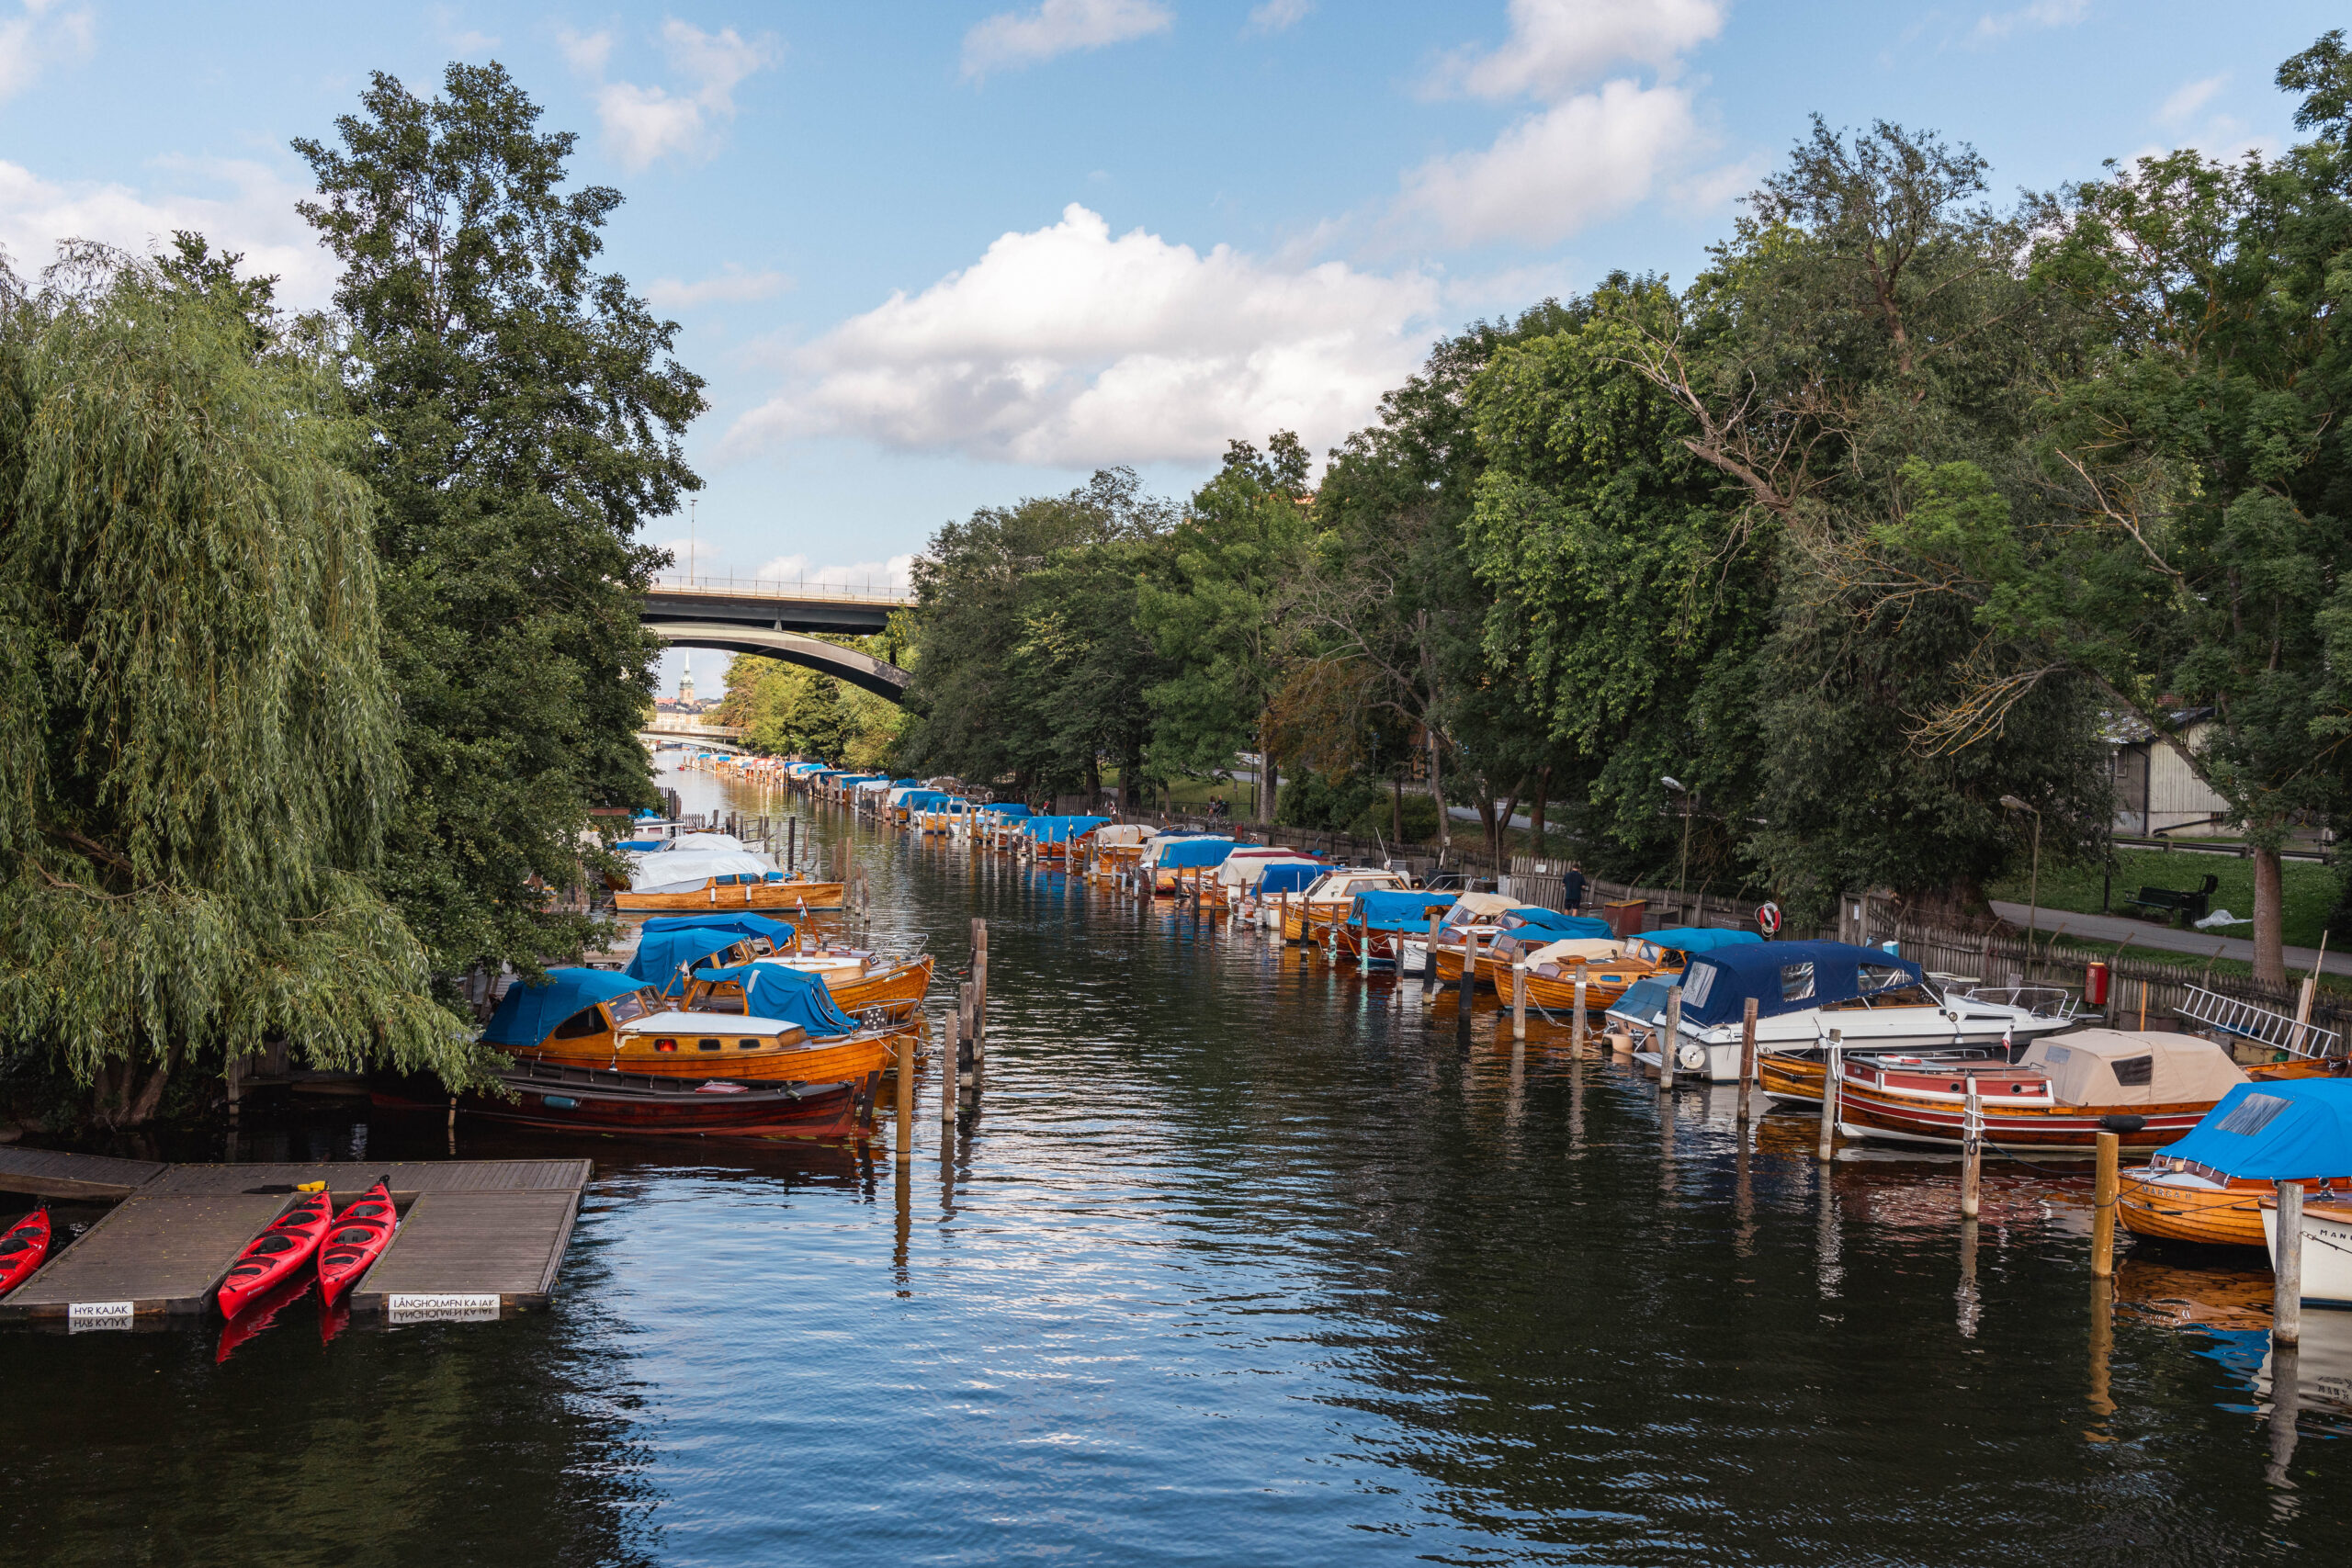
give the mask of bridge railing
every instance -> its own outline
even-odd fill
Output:
[[[697,574],[664,574],[654,579],[653,591],[667,593],[700,593],[718,596],[816,600],[866,604],[913,604],[915,596],[909,586],[886,580],[868,580],[863,583],[806,579],[776,580]]]

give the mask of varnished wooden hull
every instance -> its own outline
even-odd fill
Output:
[[[920,1026],[913,1025],[822,1038],[775,1052],[739,1053],[684,1050],[674,1053],[631,1052],[618,1056],[608,1052],[570,1057],[546,1046],[513,1052],[519,1060],[576,1070],[621,1071],[628,1074],[674,1078],[723,1078],[743,1082],[777,1083],[859,1080],[895,1065],[902,1039],[911,1043]],[[724,1039],[729,1014],[710,1014],[709,1037]]]
[[[457,1097],[457,1109],[471,1116],[538,1127],[649,1135],[699,1135],[839,1138],[855,1135],[862,1081],[741,1087],[706,1088],[696,1083],[609,1072],[537,1068],[501,1074],[505,1094],[469,1091]],[[370,1102],[388,1109],[438,1110],[449,1104],[447,1097],[407,1079],[371,1087]]]
[[[2265,1244],[2259,1201],[2276,1192],[2272,1182],[2250,1182],[2216,1189],[2184,1188],[2152,1179],[2145,1171],[2124,1173],[2119,1186],[2117,1217],[2126,1229],[2145,1236],[2208,1245],[2262,1247]]]
[[[919,959],[854,979],[827,982],[833,1001],[842,1010],[854,1014],[876,1009],[886,1009],[894,1019],[904,1017],[922,1003],[928,992],[935,966],[935,956],[927,954]]]
[[[842,909],[844,891],[842,883],[768,883],[669,893],[639,893],[623,890],[615,894],[615,907],[625,913],[707,912],[748,908],[756,910],[787,912],[804,907],[812,911]]]
[[[1530,1001],[1552,1011],[1574,1009],[1576,987],[1573,978],[1562,978],[1530,973],[1527,977]],[[1641,975],[1617,980],[1605,980],[1596,974],[1588,976],[1586,1004],[1588,1010],[1604,1010],[1621,998]],[[1612,967],[1611,974],[1623,975],[1623,967]]]

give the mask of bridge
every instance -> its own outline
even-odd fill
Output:
[[[896,702],[902,696],[909,678],[905,671],[878,659],[808,634],[840,637],[873,635],[885,629],[889,615],[914,603],[910,592],[886,584],[849,585],[803,581],[774,581],[695,576],[659,579],[646,593],[640,618],[649,630],[675,646],[718,649],[781,660],[831,675],[855,687]]]

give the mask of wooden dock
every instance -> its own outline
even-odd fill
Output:
[[[171,1165],[0,1146],[0,1190],[73,1199],[119,1198],[121,1201],[0,1303],[0,1319],[56,1319],[76,1327],[130,1326],[139,1320],[209,1312],[212,1293],[244,1245],[292,1201],[300,1184],[325,1180],[337,1204],[355,1201],[379,1176],[386,1179],[402,1219],[394,1241],[350,1297],[355,1312],[383,1312],[394,1322],[488,1318],[548,1303],[592,1167],[588,1159]]]

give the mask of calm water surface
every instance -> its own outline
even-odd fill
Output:
[[[910,1170],[845,1149],[561,1138],[461,1128],[463,1156],[589,1154],[599,1168],[551,1314],[487,1325],[345,1333],[324,1347],[308,1303],[219,1365],[214,1328],[126,1336],[0,1332],[0,1562],[165,1564],[1369,1563],[2286,1563],[2352,1549],[2352,1314],[2319,1314],[2305,1331],[2295,1416],[2273,1407],[2265,1326],[2267,1278],[2140,1252],[2104,1306],[2087,1271],[2080,1186],[1996,1169],[1973,1237],[1956,1222],[1953,1166],[1865,1156],[1818,1173],[1809,1117],[1767,1116],[1743,1154],[1727,1090],[1684,1090],[1663,1116],[1653,1088],[1607,1062],[1575,1065],[1544,1028],[1519,1056],[1341,969],[1167,910],[1143,912],[1047,874],[820,817],[820,840],[852,834],[889,933],[931,932],[947,971],[964,965],[968,916],[990,919],[993,1036],[985,1092],[943,1148],[933,1081],[924,1087]],[[246,1134],[246,1156],[384,1158],[447,1152],[441,1127],[344,1115]],[[689,810],[722,802],[711,779],[683,774]]]

